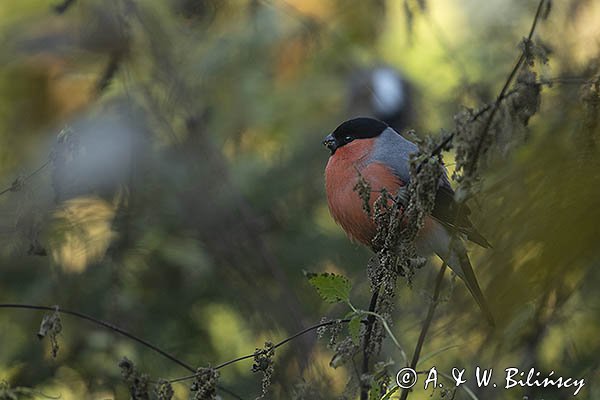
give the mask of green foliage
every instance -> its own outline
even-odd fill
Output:
[[[3,381],[1,382],[0,383],[0,399],[3,400],[18,400],[18,395],[15,390],[11,388],[7,381]]]
[[[47,396],[34,389],[26,387],[12,387],[8,382],[4,381],[0,381],[0,400],[8,400],[31,399],[39,398],[48,399],[54,399],[54,397]]]
[[[361,314],[357,314],[351,317],[349,324],[348,322],[348,329],[350,336],[355,344],[359,344],[362,316]]]
[[[387,391],[386,394],[379,400],[390,400],[394,394],[395,394],[398,392],[399,388],[398,386],[394,386],[394,387]]]
[[[381,387],[375,382],[374,381],[370,388],[368,394],[368,399],[371,400],[381,400],[382,397],[381,392],[382,394]]]
[[[323,300],[329,303],[349,302],[349,297],[352,284],[350,282],[346,277],[332,273],[322,273],[318,274],[305,272],[305,276],[307,277],[309,282],[317,291]]]

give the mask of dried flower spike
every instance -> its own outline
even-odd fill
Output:
[[[56,310],[51,314],[47,314],[43,317],[37,336],[41,340],[47,336],[49,336],[51,343],[51,354],[53,358],[56,358],[59,349],[59,345],[57,339],[58,334],[62,331],[62,327],[59,310],[58,306],[54,306]]]
[[[262,394],[255,399],[264,399],[271,383],[271,379],[274,371],[274,363],[273,359],[275,354],[274,346],[272,342],[266,341],[264,349],[256,349],[254,356],[254,362],[252,368],[253,373],[262,372],[263,376],[262,383]]]

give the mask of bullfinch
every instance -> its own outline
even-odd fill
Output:
[[[363,209],[363,201],[355,188],[361,176],[367,181],[373,194],[385,189],[390,193],[395,194],[404,191],[410,179],[409,168],[409,156],[418,151],[417,146],[403,137],[384,122],[371,118],[361,117],[345,121],[323,140],[323,144],[329,149],[331,154],[325,169],[325,182],[328,205],[331,215],[353,241],[359,242],[373,249],[372,242],[377,230],[375,222]],[[440,181],[432,214],[426,217],[423,228],[417,233],[416,244],[418,253],[424,257],[436,253],[463,280],[488,321],[493,325],[493,319],[474,273],[462,240],[463,237],[485,248],[491,247],[489,243],[473,226],[468,217],[468,211],[465,207],[462,213],[457,213],[458,204],[454,201],[454,193],[445,172]],[[371,196],[370,201],[372,207],[378,196]],[[451,239],[456,236],[455,242],[451,247]]]

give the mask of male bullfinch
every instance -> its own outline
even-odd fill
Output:
[[[329,210],[335,221],[341,226],[351,239],[372,248],[372,241],[377,229],[374,220],[363,210],[363,202],[355,188],[360,176],[368,182],[374,194],[385,188],[390,193],[395,194],[409,183],[409,156],[418,151],[417,146],[404,138],[384,122],[370,118],[355,118],[342,123],[331,134],[326,137],[323,143],[331,152],[325,171],[325,184]],[[424,257],[436,253],[463,280],[489,322],[493,325],[493,319],[480,288],[461,239],[463,237],[486,248],[491,246],[486,239],[475,230],[468,217],[468,210],[458,213],[453,191],[445,172],[439,184],[434,207],[431,215],[426,217],[424,226],[418,234],[416,240],[417,251]],[[452,236],[458,236],[454,245],[450,246]],[[370,196],[371,206],[376,200],[378,196]]]

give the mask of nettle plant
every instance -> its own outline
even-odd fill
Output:
[[[332,324],[321,327],[317,330],[319,338],[329,335],[328,347],[335,352],[329,366],[335,368],[346,363],[359,353],[361,348],[361,343],[368,343],[367,332],[373,333],[369,323],[371,317],[376,318],[402,355],[403,361],[407,363],[406,354],[393,333],[385,318],[381,315],[372,311],[359,309],[353,305],[350,299],[351,284],[347,278],[340,275],[328,273],[315,274],[307,273],[308,280],[318,292],[322,299],[328,303],[345,303],[350,309],[343,319],[333,320]],[[368,388],[369,399],[381,399],[384,393],[393,394],[397,389],[388,390],[393,376],[388,368],[392,366],[394,362],[385,362],[376,364],[374,373],[362,376],[360,384]],[[373,346],[368,346],[364,349],[370,354],[374,353]],[[383,336],[379,333],[379,338],[373,339],[373,343],[380,343]],[[322,322],[329,322],[325,318]],[[342,334],[345,329],[346,335]]]

